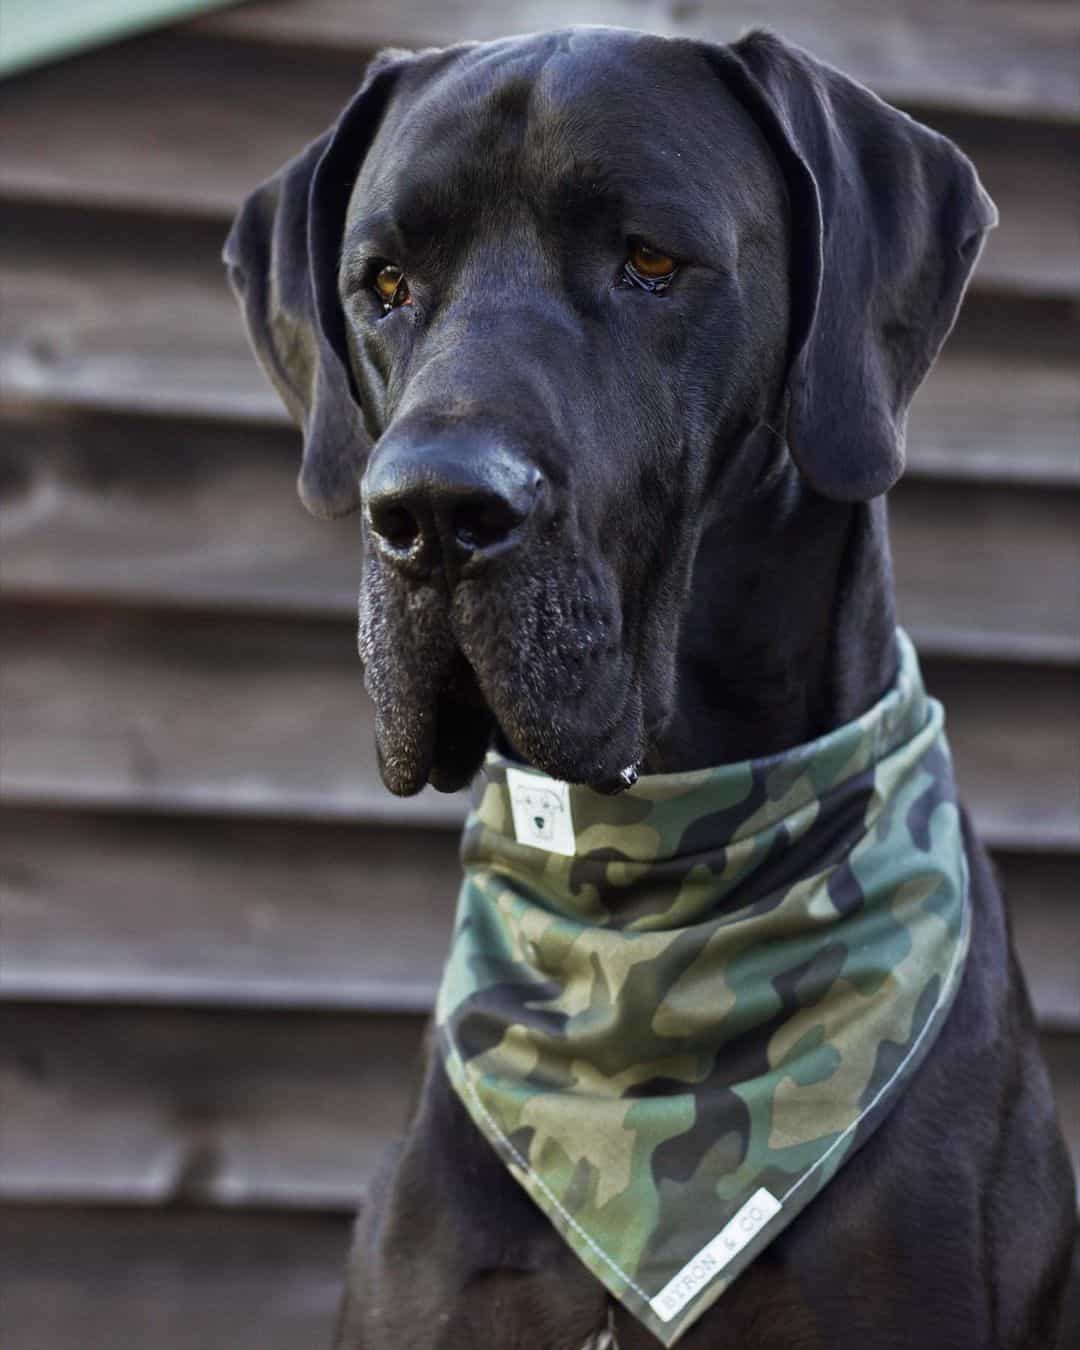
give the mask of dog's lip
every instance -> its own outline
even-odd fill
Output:
[[[497,737],[504,754],[557,780],[591,786],[599,792],[614,793],[629,787],[644,756],[636,715],[638,703],[633,679],[627,678],[617,712],[600,727],[573,724],[563,730],[562,745],[545,743],[538,729],[546,722],[533,706],[522,717],[522,704],[506,707],[503,699],[489,697],[483,681],[459,648],[440,688],[424,700],[423,706],[404,697],[376,710],[376,746],[380,774],[387,789],[399,796],[415,795],[429,784],[442,792],[453,792],[465,787],[482,766],[484,756]]]
[[[479,769],[491,740],[494,717],[461,650],[457,648],[445,665],[437,684],[411,699],[408,694],[376,704],[375,733],[378,768],[385,787],[397,796],[412,796],[430,785],[443,792],[455,792],[466,786]]]

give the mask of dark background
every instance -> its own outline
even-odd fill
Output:
[[[294,496],[297,438],[250,356],[217,259],[229,218],[244,193],[332,120],[380,44],[423,45],[588,20],[729,40],[750,22],[768,22],[957,139],[973,156],[1002,213],[957,329],[912,413],[910,470],[891,500],[901,611],[923,654],[931,688],[946,701],[963,790],[1001,870],[1073,1151],[1080,1149],[1080,600],[1078,129],[1076,7],[1067,0],[765,0],[760,3],[280,0],[250,4],[23,74],[0,86],[0,520],[3,535],[0,1053],[0,1341],[6,1350],[309,1350],[327,1343],[352,1210],[383,1144],[398,1128],[455,898],[457,801],[430,795],[399,803],[379,786],[354,636],[358,527],[311,521]]]

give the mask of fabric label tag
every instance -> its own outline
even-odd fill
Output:
[[[743,1205],[715,1238],[678,1272],[650,1302],[653,1312],[664,1322],[670,1321],[714,1278],[721,1273],[724,1268],[781,1209],[781,1204],[766,1188],[759,1188]]]
[[[519,843],[566,856],[574,857],[576,850],[570,803],[569,785],[541,775],[507,767],[506,775],[516,838]]]

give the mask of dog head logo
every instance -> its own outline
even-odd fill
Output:
[[[514,794],[514,801],[517,811],[527,813],[537,840],[549,844],[555,838],[556,822],[565,810],[564,804],[556,793],[543,787],[519,787]]]
[[[525,773],[512,768],[507,770],[507,782],[516,838],[520,843],[573,857],[575,846],[568,788],[566,784],[531,773]]]

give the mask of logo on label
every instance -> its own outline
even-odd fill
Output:
[[[574,856],[576,851],[569,795],[569,785],[534,773],[508,768],[506,774],[516,839],[520,843],[566,856]]]
[[[715,1238],[678,1272],[650,1302],[653,1312],[664,1322],[670,1321],[742,1250],[781,1209],[781,1203],[765,1188],[759,1188],[743,1205]]]

